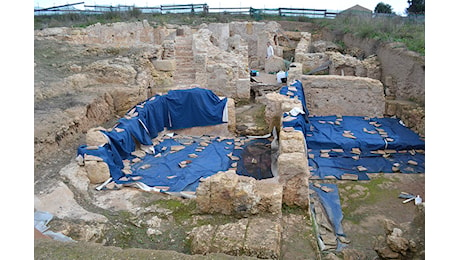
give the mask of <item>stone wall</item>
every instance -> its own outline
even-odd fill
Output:
[[[323,76],[302,76],[301,80],[304,87],[307,103],[310,114],[315,115],[322,116],[338,114],[340,115],[359,116],[380,117],[384,115],[385,109],[385,102],[383,85],[380,81],[373,79],[360,77],[346,76],[327,75]]]
[[[230,22],[230,35],[240,35],[247,43],[249,47],[248,50],[249,67],[252,69],[259,69],[264,67],[265,61],[266,56],[267,42],[271,42],[273,47],[274,47],[275,55],[282,57],[282,48],[278,46],[274,39],[275,39],[281,27],[279,24],[273,21],[267,23],[261,22]]]
[[[309,56],[311,48],[311,44],[312,40],[311,38],[311,34],[307,32],[302,32],[301,34],[301,38],[295,50],[295,62],[304,64],[304,66],[309,67],[309,65],[306,65],[307,64],[310,64],[310,60],[313,58]],[[314,67],[310,68],[313,69],[313,68]]]
[[[332,41],[336,41],[340,40],[344,42],[346,46],[352,47],[356,47],[364,51],[365,55],[369,56],[373,54],[377,55],[381,64],[381,77],[380,79],[383,83],[387,77],[392,77],[395,89],[394,94],[397,99],[406,99],[415,101],[424,105],[425,95],[425,58],[417,53],[407,50],[402,43],[383,43],[379,41],[371,39],[363,39],[351,34],[347,34],[335,35],[331,32],[323,31],[323,38]]]
[[[419,104],[410,101],[404,100],[389,100],[387,99],[385,104],[386,108],[385,110],[386,116],[395,116],[403,121],[405,125],[422,136],[426,135],[425,134],[425,108]]]
[[[196,83],[214,92],[218,95],[236,98],[250,98],[250,81],[249,77],[247,44],[244,40],[233,39],[231,46],[235,47],[229,51],[223,50],[212,42],[213,32],[206,28],[202,28],[193,34],[192,46],[194,57],[194,61],[196,73]],[[218,41],[216,44],[222,46]]]
[[[380,80],[381,76],[380,62],[377,58],[377,56],[373,55],[363,60],[360,60],[352,56],[348,55],[344,55],[338,52],[325,52],[332,64],[329,67],[329,75],[355,76],[360,77],[366,77],[375,79]]]
[[[237,175],[234,170],[229,170],[225,172],[219,172],[203,180],[200,184],[196,191],[196,197],[197,208],[200,213],[209,214],[217,214],[232,215],[242,217],[246,217],[251,215],[267,213],[281,216],[282,196],[283,192],[282,188],[278,183],[268,180],[257,180],[251,177]]]
[[[48,28],[41,30],[37,30],[34,32],[35,36],[41,37],[52,38],[68,41],[77,44],[104,44],[104,46],[119,47],[127,47],[135,45],[148,44],[160,44],[165,40],[173,40],[176,34],[176,29],[174,28],[161,27],[153,28],[146,19],[141,22],[121,22],[105,24],[96,23],[85,28],[74,28],[68,27]]]
[[[256,217],[240,219],[238,222],[219,225],[207,225],[196,227],[189,233],[191,254],[209,255],[211,253],[222,253],[235,256],[238,259],[247,259],[241,256],[251,256],[260,259],[280,259],[282,227],[279,219],[272,219]]]
[[[228,98],[227,100],[228,118],[228,122],[216,125],[196,127],[194,127],[183,129],[177,129],[173,131],[176,133],[181,135],[202,136],[200,135],[223,136],[233,136],[236,131],[236,119],[235,102],[233,98]]]
[[[228,43],[227,40],[230,36],[230,28],[228,23],[210,23],[207,28],[212,32],[212,35],[211,40],[215,46],[219,47],[222,50],[227,51],[228,47]]]
[[[382,65],[382,77],[392,77],[393,81],[395,98],[400,99],[406,99],[415,101],[421,104],[425,104],[425,61],[424,57],[412,51],[408,51],[398,43],[388,43],[378,48],[377,53]]]
[[[288,112],[295,107],[302,109],[302,105],[300,101],[296,98],[292,99],[290,97],[274,92],[271,93],[267,93],[264,97],[259,99],[261,103],[266,104],[265,113],[265,121],[269,127],[270,133],[275,126],[279,130],[281,127],[280,118],[284,112]]]
[[[308,165],[308,161],[306,151],[306,143],[302,132],[294,130],[292,131],[282,128],[280,132],[279,137],[279,154],[277,162],[278,164],[278,170],[279,182],[283,187],[283,203],[284,203],[290,206],[298,206],[304,208],[309,208],[309,192],[308,179],[310,174]]]
[[[295,62],[302,64],[302,72],[305,73],[309,72],[329,62],[330,62],[329,71],[325,71],[330,75],[355,76],[373,78],[379,80],[381,79],[381,71],[379,59],[374,54],[365,59],[359,59],[350,55],[344,55],[338,51],[341,49],[333,43],[321,40],[312,42],[310,33],[302,32],[302,36],[295,50]]]

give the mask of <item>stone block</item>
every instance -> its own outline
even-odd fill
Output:
[[[298,108],[302,111],[303,111],[303,107],[300,101],[297,97],[293,97],[295,98],[289,98],[289,100],[285,100],[285,101],[281,103],[281,114],[285,112],[289,112],[290,111],[294,108]]]
[[[292,99],[284,95],[278,93],[272,92],[265,95],[264,99],[260,101],[266,105],[265,112],[265,119],[266,123],[270,126],[270,131],[275,125],[280,130],[280,119],[284,111],[282,109],[282,104],[284,104],[283,108],[286,112],[290,110],[294,107],[302,107],[301,102],[297,99]]]
[[[231,198],[233,206],[233,210],[237,215],[242,216],[246,216],[250,214],[254,214],[258,213],[258,209],[256,206],[260,200],[260,197],[255,192],[255,184],[256,180],[251,177],[242,176],[238,176],[238,181],[235,186],[233,197]]]
[[[228,46],[227,39],[229,38],[230,34],[230,28],[228,23],[210,23],[208,24],[208,28],[212,33],[212,39],[214,39],[214,45],[218,47],[222,50],[227,50]]]
[[[279,142],[280,154],[287,153],[301,153],[305,154],[306,153],[305,146],[305,140],[302,132],[298,131],[287,132],[282,130],[280,132],[279,138]]]
[[[85,161],[85,166],[84,166],[86,170],[88,179],[90,180],[90,183],[95,184],[103,183],[105,181],[110,178],[110,171],[108,166],[107,163],[103,162],[95,161]]]
[[[283,203],[284,203],[290,206],[297,206],[308,209],[309,205],[309,194],[308,177],[305,173],[305,175],[301,175],[295,176],[285,181],[283,187]]]
[[[220,172],[203,180],[200,184],[196,191],[196,196],[197,209],[202,213],[218,213],[226,215],[246,216],[263,213],[281,214],[282,192],[282,186],[277,183],[273,183],[266,181],[258,181],[251,177],[237,175],[232,169],[226,172]]]
[[[236,131],[236,115],[235,100],[232,98],[227,98],[228,119],[228,131],[231,133],[235,133]]]
[[[270,259],[277,259],[280,257],[281,243],[281,236],[282,228],[279,222],[270,219],[262,218],[254,218],[250,220],[247,230],[246,239],[245,238],[244,249],[245,255],[252,256],[259,258]]]
[[[156,70],[163,71],[175,71],[176,69],[176,61],[174,60],[153,60],[152,63],[154,66]]]
[[[268,73],[276,73],[280,71],[285,71],[286,69],[286,67],[284,61],[281,57],[273,56],[265,60],[265,72]]]
[[[392,102],[388,102],[388,99],[385,104],[385,114],[389,116],[395,116],[397,113],[397,109],[398,107],[396,103]]]
[[[210,177],[210,184],[211,188],[210,199],[210,203],[211,205],[209,213],[220,213],[224,214],[229,215],[234,213],[233,201],[232,200],[235,192],[235,188],[238,181],[237,175],[234,172],[228,171],[219,173]]]
[[[220,253],[224,253],[229,255],[233,255],[237,256],[243,254],[243,246],[245,241],[245,237],[248,224],[248,219],[242,219],[235,223],[230,223],[218,226],[215,232],[211,246],[210,252]]]
[[[101,146],[107,143],[108,143],[108,141],[106,137],[100,130],[105,130],[105,129],[101,127],[96,127],[98,128],[93,128],[89,129],[85,137],[86,143],[89,146]]]
[[[301,32],[301,38],[297,45],[295,52],[295,60],[298,61],[298,54],[303,53],[309,53],[311,49],[311,34],[307,32]]]
[[[322,53],[297,53],[296,56],[296,62],[301,63],[303,67],[302,66],[303,71],[308,72],[320,66],[329,60],[328,56],[326,54]]]
[[[237,79],[236,84],[236,96],[239,98],[249,99],[250,97],[250,80],[249,78],[245,78],[243,79]]]
[[[287,82],[291,82],[294,80],[300,80],[302,74],[303,68],[303,67],[302,63],[298,62],[293,62],[295,63],[291,63],[291,64],[288,71],[288,75]]]
[[[304,87],[306,98],[309,102],[309,111],[311,115],[329,115],[333,114],[357,116],[382,117],[385,111],[385,102],[383,84],[377,80],[363,77],[345,76],[330,75],[316,76],[311,75],[309,76],[302,76],[301,80]]]
[[[283,153],[279,155],[278,160],[278,173],[280,178],[280,182],[283,184],[288,180],[295,176],[307,176],[308,171],[308,167],[307,158],[305,153],[295,152],[297,153]]]
[[[255,193],[260,196],[260,200],[257,206],[258,212],[264,212],[271,213],[277,215],[281,215],[282,211],[282,203],[283,189],[282,185],[261,180],[255,183]]]
[[[198,208],[200,212],[206,213],[210,213],[211,211],[211,182],[208,180],[207,180],[200,182],[200,183],[196,190],[196,198],[197,210]]]
[[[282,228],[278,220],[274,220],[256,217],[257,218],[247,218],[239,220],[238,222],[215,226],[209,225],[196,227],[191,231],[189,236],[191,241],[191,250],[192,254],[224,253],[229,255],[238,256],[244,255],[268,259],[266,258],[277,259],[280,257],[281,240],[281,234]]]
[[[308,208],[309,198],[308,180],[309,172],[308,165],[308,161],[305,153],[296,152],[292,153],[281,153],[278,159],[278,169],[279,181],[283,187],[283,203],[286,203],[288,205],[296,205],[304,208]]]
[[[190,245],[191,253],[194,254],[205,254],[211,252],[211,242],[215,232],[216,228],[215,226],[207,225],[203,225],[205,226],[194,227],[190,233],[190,241],[191,241]]]

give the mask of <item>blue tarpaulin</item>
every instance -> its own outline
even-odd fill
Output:
[[[166,97],[167,103],[166,101],[170,117],[170,124],[169,129],[175,129],[188,128],[196,126],[205,126],[223,123],[223,112],[227,102],[227,98],[221,99],[209,90],[198,88],[191,89],[170,91]]]
[[[331,224],[335,234],[338,238],[340,236],[345,237],[344,231],[342,226],[343,214],[341,207],[340,198],[337,185],[328,183],[321,183],[320,186],[326,186],[329,190],[329,192],[325,192],[320,188],[310,184],[310,188],[315,192],[310,196],[317,196],[326,214],[328,219]],[[337,250],[339,251],[347,245],[343,244],[337,239]],[[312,213],[316,215],[316,209],[321,205],[314,205],[311,207]],[[321,238],[320,233],[316,234]]]
[[[246,162],[244,160],[247,147],[270,144],[266,139],[247,140],[244,145],[239,145],[240,149],[235,149],[235,139],[224,139],[216,138],[209,140],[207,146],[199,145],[203,140],[195,136],[193,141],[188,139],[185,143],[174,139],[165,139],[159,144],[155,146],[155,155],[151,154],[147,154],[140,162],[136,163],[131,166],[132,174],[126,175],[122,173],[123,163],[121,158],[110,149],[110,143],[96,150],[90,149],[85,146],[80,147],[78,153],[99,156],[109,165],[112,177],[117,184],[126,184],[139,181],[151,187],[168,187],[167,191],[171,192],[188,191],[195,191],[199,184],[199,180],[210,176],[220,171],[225,171],[229,169],[234,162],[239,162],[236,171],[239,175],[251,176],[257,179],[272,177],[270,168],[271,164],[270,159],[267,163],[264,174],[259,171],[254,172],[252,168],[246,167],[255,165],[252,161]],[[179,151],[171,152],[171,146],[183,145],[185,148]],[[185,167],[178,166],[184,160],[189,160]],[[239,159],[234,161],[229,157],[230,153]],[[197,158],[191,158],[189,154],[196,154]],[[267,161],[257,157],[258,162]],[[141,180],[135,180],[135,177],[141,177]],[[203,151],[196,151],[200,147]],[[134,156],[129,156],[129,158],[134,158]],[[161,157],[157,155],[161,153]]]
[[[343,228],[341,223],[343,216],[341,207],[339,194],[337,185],[328,183],[322,183],[319,185],[328,187],[332,191],[328,192],[325,192],[319,188],[312,185],[309,187],[314,190],[318,196],[323,206],[334,229],[336,235],[344,236]]]
[[[166,96],[156,95],[148,100],[140,107],[136,106],[136,110],[138,113],[138,119],[142,121],[145,125],[148,131],[150,138],[154,138],[158,136],[158,133],[163,132],[165,127],[169,126],[169,117]]]
[[[305,127],[307,130],[304,134],[307,140],[308,148],[315,149],[324,149],[341,148],[348,152],[353,148],[360,148],[361,151],[368,152],[373,150],[386,149],[406,150],[409,149],[424,149],[425,145],[423,140],[413,131],[399,123],[400,120],[395,118],[367,118],[356,116],[344,116],[339,118],[336,116],[315,116],[310,118],[310,123]],[[345,131],[349,131],[355,137],[355,139],[344,136]],[[387,133],[387,138],[380,136],[379,131]]]
[[[132,165],[131,170],[133,171],[132,176],[139,176],[143,177],[140,181],[147,185],[152,187],[157,186],[167,186],[170,192],[175,192],[187,190],[195,191],[198,186],[200,178],[204,178],[212,175],[220,171],[227,170],[233,161],[226,155],[232,152],[234,147],[233,140],[227,139],[220,141],[212,140],[208,146],[204,147],[203,151],[195,151],[199,146],[199,142],[194,142],[189,145],[185,145],[184,149],[171,154],[171,146],[182,144],[173,139],[167,139],[155,147],[155,150],[160,150],[164,147],[167,147],[159,158],[152,155],[148,155],[140,162]],[[185,167],[181,168],[178,163],[185,160],[191,161]],[[189,154],[196,154],[198,157],[190,159]],[[147,164],[151,166],[146,169],[141,168]],[[232,144],[227,144],[227,142],[232,142]]]
[[[321,117],[310,117],[310,123],[305,127],[308,131],[304,132],[307,142],[307,146],[314,157],[309,159],[309,165],[313,167],[312,174],[324,178],[327,176],[334,176],[339,178],[345,173],[349,173],[356,174],[360,180],[368,180],[366,173],[377,173],[382,172],[389,173],[393,172],[392,169],[394,163],[399,163],[401,173],[424,173],[424,154],[416,152],[410,153],[408,151],[420,150],[424,150],[425,146],[423,140],[414,132],[401,124],[399,120],[394,118],[368,118],[353,116],[345,116],[338,118],[335,116],[323,116]],[[319,151],[326,149],[342,149],[344,152],[339,152],[329,151],[329,158],[322,158]],[[347,130],[356,138],[345,137],[344,134]],[[360,154],[352,153],[352,148],[359,148]],[[413,166],[407,162],[414,161],[418,164]],[[364,167],[366,170],[358,170],[359,166]],[[384,133],[384,138],[380,133]],[[381,153],[377,153],[380,149]],[[382,157],[385,153],[386,157]]]
[[[166,129],[176,129],[193,127],[198,126],[205,126],[221,124],[225,121],[224,114],[227,102],[227,98],[221,99],[209,90],[198,88],[183,90],[170,90],[167,95],[157,95],[135,106],[128,112],[124,118],[120,119],[111,131],[101,131],[107,136],[109,143],[101,147],[88,149],[86,145],[80,146],[76,154],[84,156],[85,154],[99,156],[108,164],[112,178],[119,183],[124,182],[118,180],[122,177],[129,177],[128,180],[137,175],[125,176],[121,170],[124,166],[122,160],[134,158],[131,154],[136,148],[136,141],[144,145],[152,145],[152,138],[158,137],[158,133]],[[206,163],[214,173],[220,170],[224,170],[228,169],[228,158],[221,154],[227,150],[222,148],[222,144],[213,144],[206,150],[216,156],[211,156],[208,158],[219,157],[222,159],[211,161],[207,161],[203,163],[202,168]],[[179,176],[172,188],[174,190],[180,190],[191,184],[188,179],[183,181],[184,178]],[[200,172],[198,163],[190,169],[184,171],[192,171]],[[198,178],[192,181],[197,185]],[[211,147],[219,147],[219,149],[215,148],[213,152]],[[175,155],[168,157],[174,160]],[[217,171],[215,165],[219,164]],[[151,177],[146,178],[147,183]],[[207,173],[200,176],[206,176]]]
[[[353,116],[295,116],[283,113],[283,127],[292,127],[304,134],[310,156],[309,163],[313,175],[322,179],[328,176],[334,176],[339,179],[346,173],[357,174],[359,180],[370,180],[366,173],[392,172],[393,164],[398,163],[401,173],[424,173],[424,152],[425,144],[418,134],[401,124],[399,119],[393,118],[372,118]],[[308,114],[306,102],[301,82],[297,80],[292,84],[281,88],[280,93],[301,100],[304,111]],[[321,150],[330,150],[327,158],[321,157]],[[359,155],[352,153],[353,149],[359,149]],[[344,150],[339,152],[331,151],[333,149]],[[412,160],[412,164],[407,163]]]
[[[280,94],[288,96],[292,98],[296,97],[301,101],[303,110],[306,114],[304,116],[306,120],[310,112],[308,110],[305,96],[302,83],[298,80],[296,80],[288,86],[283,86],[280,90]],[[288,95],[288,92],[292,93],[290,94],[292,95]]]
[[[283,122],[283,127],[292,127],[304,133],[310,156],[309,163],[313,175],[323,179],[327,176],[334,176],[339,179],[346,173],[356,174],[360,180],[369,180],[367,173],[392,172],[393,163],[399,163],[401,173],[424,173],[424,141],[417,134],[400,123],[400,119],[392,118],[369,118],[354,116],[317,116],[309,117],[310,123],[305,122],[304,117],[298,116],[293,121]],[[321,157],[321,150],[330,150],[327,158]],[[353,152],[357,147],[360,151],[359,155]],[[331,149],[340,149],[344,151],[336,152]],[[364,167],[365,169],[358,170],[358,166]],[[416,165],[408,163],[410,161],[416,162]]]

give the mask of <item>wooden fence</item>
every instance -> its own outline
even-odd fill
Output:
[[[258,9],[250,7],[211,8],[206,4],[193,4],[171,5],[162,5],[155,7],[142,7],[122,5],[115,6],[99,5],[84,5],[85,9],[83,10],[77,9],[73,7],[75,5],[84,4],[84,2],[79,2],[77,3],[45,8],[34,9],[35,15],[45,15],[61,13],[82,13],[80,14],[91,13],[124,12],[137,10],[143,13],[147,13],[168,14],[168,13],[193,14],[199,13],[204,14],[212,13],[248,15],[257,17],[265,15],[288,16],[304,16],[314,18],[333,18],[338,14],[335,12],[330,12],[325,9],[288,8],[281,8],[267,9],[269,8]]]

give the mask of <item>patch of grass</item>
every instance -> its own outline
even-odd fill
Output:
[[[103,214],[110,219],[113,225],[106,233],[105,237],[107,240],[107,245],[111,245],[123,248],[149,248],[154,249],[150,243],[151,241],[150,237],[148,236],[144,227],[139,227],[133,224],[132,219],[133,221],[134,215],[127,211],[119,211],[115,214],[111,213]]]
[[[287,214],[304,215],[308,216],[307,211],[304,209],[298,206],[290,206],[284,203],[282,205],[282,213],[283,215]]]
[[[235,106],[238,107],[250,104],[251,103],[250,99],[244,98],[235,98]]]
[[[172,215],[174,218],[176,222],[181,223],[185,221],[190,219],[192,216],[192,214],[196,207],[196,203],[195,200],[185,200],[181,201],[177,199],[163,199],[161,200],[156,201],[152,204],[171,210],[173,212]]]
[[[405,44],[408,49],[423,55],[425,54],[425,25],[424,21],[410,19],[403,17],[376,17],[345,16],[332,19],[316,20],[312,21],[325,28],[327,28],[337,33],[350,33],[358,37],[379,40],[385,42],[401,42]]]
[[[268,127],[266,122],[265,121],[265,106],[260,106],[256,112],[255,113],[255,117],[254,115],[256,125],[261,128],[266,129]]]
[[[376,204],[378,202],[391,197],[397,198],[399,191],[396,189],[389,189],[381,188],[384,184],[391,181],[382,174],[374,178],[369,181],[361,181],[354,184],[346,183],[339,183],[338,185],[341,191],[342,204],[344,204],[343,199],[345,196],[347,197],[359,191],[353,188],[356,184],[357,185],[367,188],[366,193],[368,194],[362,198],[350,198],[344,203],[348,206],[342,208],[344,218],[350,221],[355,224],[357,224],[364,218],[369,214],[365,212],[359,212],[358,209],[363,206],[367,206]],[[351,186],[352,188],[348,190],[345,189],[346,186]]]

